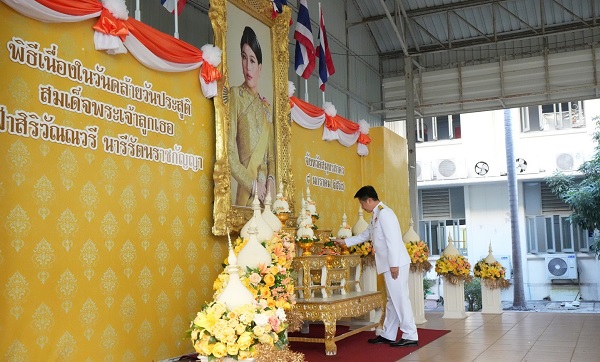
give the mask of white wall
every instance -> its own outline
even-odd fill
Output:
[[[494,256],[509,255],[512,263],[512,242],[507,177],[499,175],[506,172],[504,124],[504,111],[498,110],[461,115],[462,139],[417,144],[417,162],[433,162],[437,159],[451,158],[464,162],[465,174],[459,179],[418,182],[418,188],[445,187],[462,184],[465,188],[465,202],[467,230],[468,258],[472,265],[486,255],[491,241]],[[586,128],[566,131],[525,133],[520,133],[520,118],[518,110],[511,110],[515,157],[528,158],[528,172],[517,175],[518,185],[520,242],[525,296],[526,300],[540,300],[548,296],[554,301],[573,301],[579,291],[584,300],[600,300],[600,263],[593,254],[578,253],[579,283],[564,285],[552,284],[546,274],[545,254],[535,255],[527,254],[522,182],[528,180],[541,180],[552,174],[555,157],[558,152],[584,152],[586,161],[593,154],[594,146],[591,136],[595,129],[594,116],[600,115],[600,100],[585,101]],[[484,177],[474,174],[474,164],[481,160],[489,163],[490,173]],[[513,301],[513,287],[502,292],[502,300]],[[435,278],[435,272],[430,272],[427,277]]]

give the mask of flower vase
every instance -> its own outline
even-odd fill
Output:
[[[453,284],[444,277],[443,291],[444,303],[444,314],[442,318],[453,319],[463,319],[467,317],[465,310],[464,284],[464,280],[460,280],[457,284]]]
[[[286,224],[286,222],[289,218],[289,214],[284,212],[285,213],[277,213],[275,216],[279,219],[283,226],[287,225]]]
[[[300,242],[299,245],[303,250],[302,256],[308,256],[312,255],[311,250],[312,245],[313,247],[313,242]]]
[[[416,272],[410,271],[409,276],[409,295],[414,316],[416,324],[422,324],[428,322],[425,318],[424,300],[423,281],[423,272],[419,271]]]
[[[369,291],[373,292],[378,290],[377,283],[378,285],[378,275],[376,270],[375,265],[368,265],[363,268],[361,278],[361,286],[363,291]],[[371,323],[376,323],[380,321],[381,317],[383,311],[379,307],[378,309],[372,310],[363,317]]]
[[[481,283],[482,295],[482,308],[481,312],[485,314],[499,314],[503,313],[501,305],[501,292],[500,288],[492,289],[485,285],[485,283]]]

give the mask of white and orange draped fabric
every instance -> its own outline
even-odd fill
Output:
[[[110,54],[124,53],[128,51],[141,63],[147,67],[158,71],[169,72],[183,72],[195,69],[201,68],[199,77],[204,95],[209,98],[216,95],[216,80],[222,76],[216,67],[220,61],[208,61],[201,50],[183,41],[155,29],[128,16],[128,12],[123,0],[107,0],[103,2],[96,0],[1,0],[6,4],[23,15],[44,22],[54,23],[67,22],[77,22],[95,18],[99,18],[94,27],[94,43],[97,50],[103,50]]]
[[[336,114],[333,104],[326,102],[324,109],[317,107],[294,96],[290,96],[291,117],[292,121],[304,128],[311,129],[316,129],[324,126],[322,139],[328,141],[336,140],[344,146],[349,147],[358,142],[357,153],[361,156],[367,156],[369,152],[367,146],[372,141],[368,135],[369,127],[368,122],[361,120],[358,124]]]

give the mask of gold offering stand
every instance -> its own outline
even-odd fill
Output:
[[[290,341],[325,343],[325,351],[327,355],[334,355],[338,352],[335,342],[365,330],[369,330],[382,325],[382,321],[361,327],[335,337],[336,321],[346,317],[358,317],[378,308],[385,309],[385,299],[383,293],[379,291],[363,292],[360,283],[361,271],[361,259],[359,255],[315,255],[317,250],[323,246],[320,241],[313,246],[315,254],[307,256],[297,256],[292,263],[292,267],[298,271],[298,281],[295,290],[298,295],[294,309],[301,314],[304,320],[313,321],[322,321],[325,327],[325,333],[324,338],[294,337],[288,337]]]

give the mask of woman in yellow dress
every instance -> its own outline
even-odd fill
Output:
[[[262,52],[256,35],[252,28],[245,26],[240,44],[242,65],[242,71],[245,81],[239,86],[233,86],[229,92],[230,126],[228,142],[229,163],[231,171],[232,204],[240,206],[251,206],[256,193],[262,205],[268,192],[274,200],[275,182],[274,131],[271,107],[267,100],[258,93],[258,85],[262,69]]]

